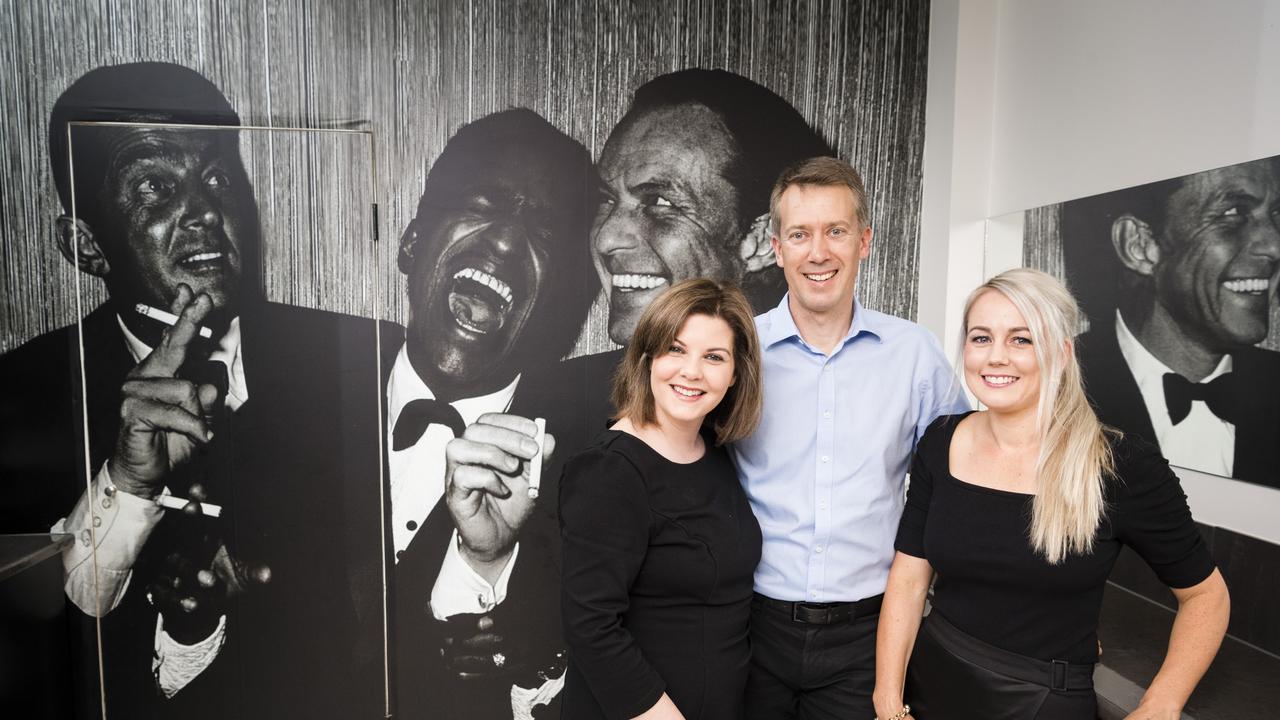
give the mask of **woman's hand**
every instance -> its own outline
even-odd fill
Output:
[[[686,720],[675,704],[665,692],[663,694],[655,705],[640,715],[632,719],[634,720]]]

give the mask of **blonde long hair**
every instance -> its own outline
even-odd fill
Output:
[[[1038,484],[1033,506],[1030,535],[1031,546],[1051,564],[1061,563],[1070,553],[1087,554],[1092,551],[1096,532],[1105,511],[1104,485],[1114,475],[1114,462],[1108,436],[1119,432],[1102,425],[1085,396],[1081,372],[1075,355],[1073,338],[1079,323],[1079,310],[1074,298],[1061,282],[1044,272],[1027,268],[1018,268],[998,274],[972,292],[965,303],[961,348],[967,339],[969,312],[978,298],[990,291],[999,292],[1015,306],[1029,327],[1041,378],[1036,426],[1041,443],[1036,469]]]

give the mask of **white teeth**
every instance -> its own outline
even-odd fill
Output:
[[[668,282],[666,278],[661,276],[648,274],[621,274],[612,276],[612,286],[619,289],[625,290],[650,289],[664,285]]]
[[[219,252],[209,252],[205,253],[201,253],[193,255],[185,259],[183,262],[188,263],[201,262],[220,258],[224,255]]]
[[[673,385],[672,387],[677,393],[686,397],[696,397],[705,394],[705,391],[696,390]]]
[[[1225,281],[1222,285],[1230,291],[1240,293],[1262,293],[1267,291],[1269,286],[1269,282],[1267,278],[1249,278]]]
[[[989,376],[982,376],[989,383],[995,385],[1007,385],[1015,381],[1017,378],[1010,376]]]
[[[453,279],[465,278],[488,287],[504,299],[508,303],[512,303],[513,295],[510,286],[498,278],[476,268],[467,267],[454,274]]]
[[[834,276],[836,271],[832,270],[821,274],[809,274],[805,275],[808,279],[819,282],[827,280]]]

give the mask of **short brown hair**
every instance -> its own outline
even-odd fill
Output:
[[[718,445],[745,438],[753,432],[760,419],[763,403],[760,347],[750,304],[739,287],[730,283],[698,278],[678,283],[663,293],[644,310],[613,380],[612,398],[617,418],[628,417],[639,426],[657,422],[655,402],[650,383],[651,360],[665,353],[689,317],[700,314],[725,320],[733,334],[734,383],[703,422],[711,424]]]
[[[791,186],[846,186],[853,192],[858,220],[862,229],[869,227],[869,208],[864,182],[858,171],[848,163],[835,157],[813,157],[796,163],[784,169],[773,186],[770,199],[770,231],[776,236],[780,231],[780,219],[778,215],[778,206],[782,195]]]

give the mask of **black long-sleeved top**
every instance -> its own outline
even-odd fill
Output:
[[[1090,555],[1071,554],[1059,565],[1051,565],[1030,547],[1029,532],[1033,496],[979,486],[959,480],[950,474],[949,453],[953,432],[964,415],[937,418],[921,439],[912,466],[908,495],[896,542],[898,551],[928,560],[937,574],[932,608],[959,629],[990,644],[1037,659],[1085,663],[1097,661],[1096,631],[1105,582],[1124,544],[1133,548],[1169,587],[1192,587],[1210,575],[1215,565],[1192,519],[1180,483],[1154,445],[1127,435],[1112,444],[1117,478],[1108,480],[1104,495],[1107,507]]]
[[[761,533],[725,449],[710,445],[702,458],[686,465],[669,461],[633,435],[607,430],[588,448],[567,462],[560,486],[560,518],[563,547],[562,617],[570,655],[562,706],[565,720],[588,718],[630,718],[650,708],[665,691],[687,719],[740,719],[749,658],[748,627],[754,570],[760,556]]]

